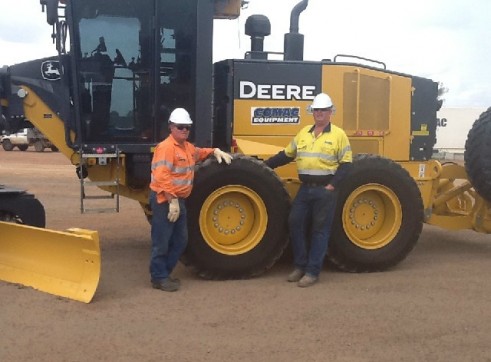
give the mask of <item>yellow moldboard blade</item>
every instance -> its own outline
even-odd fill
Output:
[[[0,280],[32,287],[41,291],[87,303],[93,298],[100,278],[101,263],[98,231],[79,229],[69,229],[65,232],[56,231],[0,221]]]

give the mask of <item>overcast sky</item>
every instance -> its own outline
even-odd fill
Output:
[[[305,60],[331,59],[337,54],[351,54],[384,62],[390,70],[429,78],[442,83],[449,90],[445,97],[445,107],[491,107],[491,0],[416,0],[400,2],[392,0],[346,0],[342,1],[322,0],[310,0],[309,5],[300,18],[300,32],[305,35]],[[51,28],[47,25],[38,0],[0,0],[0,66],[55,54],[50,38]],[[290,11],[300,0],[250,0],[249,6],[238,20],[221,20],[215,22],[215,60],[240,57],[250,48],[250,39],[244,35],[244,22],[250,14],[263,14],[269,16],[272,26],[272,35],[265,39],[265,50],[283,51],[283,36],[289,29]]]

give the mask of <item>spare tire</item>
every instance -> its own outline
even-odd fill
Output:
[[[468,135],[465,145],[464,158],[466,171],[473,186],[478,193],[487,201],[491,201],[491,107],[487,111],[483,112],[480,116],[474,123]]]
[[[208,159],[197,167],[195,174],[193,192],[187,200],[189,242],[181,260],[186,264],[195,268],[200,276],[207,279],[238,279],[254,277],[269,269],[280,257],[288,243],[288,227],[287,223],[290,206],[290,198],[282,182],[276,174],[262,162],[244,155],[235,155],[230,165],[220,164],[213,158]]]

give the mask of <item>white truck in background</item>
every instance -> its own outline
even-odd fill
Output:
[[[5,151],[11,151],[15,148],[17,148],[21,151],[26,151],[29,146],[34,146],[35,151],[39,152],[43,152],[46,148],[50,148],[54,152],[59,150],[39,131],[35,128],[25,128],[16,133],[10,134],[5,134],[1,136],[1,142],[2,146]]]

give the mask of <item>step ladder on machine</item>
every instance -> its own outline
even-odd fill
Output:
[[[81,213],[115,213],[119,212],[120,201],[119,200],[119,181],[120,163],[121,165],[119,149],[115,146],[110,152],[102,153],[84,153],[82,149],[80,151],[81,164],[85,166],[89,164],[89,158],[91,163],[95,163],[100,166],[114,167],[111,165],[115,164],[115,168],[111,174],[114,175],[113,179],[105,181],[92,181],[87,178],[80,177],[81,189]],[[94,187],[115,186],[115,192],[108,194],[106,191],[98,189],[102,193],[96,193],[92,191],[88,194],[86,189],[92,188]],[[98,202],[93,200],[111,200],[111,204],[109,206],[104,202]],[[92,205],[88,207],[89,199]]]

